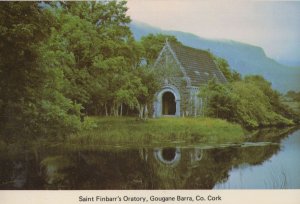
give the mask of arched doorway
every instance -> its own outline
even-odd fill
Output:
[[[181,150],[178,148],[156,148],[155,147],[154,152],[155,159],[163,164],[168,165],[175,166],[180,162],[181,158]]]
[[[176,103],[174,94],[170,92],[165,92],[162,97],[162,115],[175,115],[176,111]]]
[[[169,85],[163,87],[162,88],[156,95],[156,99],[154,102],[154,108],[153,117],[160,117],[164,115],[170,115],[179,117],[181,112],[180,111],[180,94],[178,90],[175,86]]]

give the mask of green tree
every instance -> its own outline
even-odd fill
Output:
[[[248,76],[243,80],[237,81],[227,84],[219,84],[214,80],[210,81],[207,85],[202,88],[200,96],[204,99],[205,105],[205,114],[211,117],[221,118],[230,121],[239,123],[248,128],[253,128],[270,126],[289,125],[294,124],[291,120],[293,117],[286,112],[278,111],[279,107],[285,108],[281,102],[277,101],[276,91],[272,90],[269,83],[266,80],[259,76]]]
[[[242,78],[240,74],[234,70],[231,69],[228,63],[225,59],[217,57],[211,54],[214,59],[215,62],[217,66],[223,74],[227,80],[227,81],[232,82],[236,81],[240,81]]]
[[[272,88],[271,83],[264,79],[262,76],[255,75],[253,76],[246,76],[245,78],[245,82],[250,83],[258,87],[264,94],[264,95],[268,97],[268,100],[274,112],[287,118],[293,119],[296,123],[299,120],[296,113],[290,107],[285,104],[283,104],[281,100],[281,96],[279,92],[273,89]]]
[[[96,114],[103,113],[102,108],[106,114],[119,115],[120,109],[125,104],[131,107],[137,103],[132,92],[130,82],[133,78],[132,71],[139,65],[141,48],[134,40],[128,25],[130,19],[126,14],[126,2],[108,1],[110,2],[64,2],[61,7],[55,8],[54,10],[59,21],[59,25],[53,35],[53,42],[49,45],[58,44],[53,49],[54,51],[61,50],[62,55],[69,56],[70,61],[69,65],[64,67],[64,75],[68,83],[65,89],[65,95],[75,103],[83,106],[82,112],[89,114]],[[58,49],[59,45],[63,45]]]
[[[63,71],[65,80],[66,80],[67,84],[64,88],[64,95],[73,101],[77,104],[82,104],[84,108],[90,98],[90,93],[95,85],[93,78],[94,74],[91,68],[94,59],[100,51],[97,44],[101,43],[96,30],[96,26],[85,20],[81,19],[77,16],[74,16],[63,11],[57,11],[56,15],[59,23],[57,27],[52,30],[52,34],[47,43],[47,50],[51,51],[56,55],[57,59],[60,63],[60,67]]]
[[[158,91],[160,87],[160,82],[159,84],[157,73],[153,69],[146,66],[144,66],[137,69],[137,75],[141,80],[141,86],[138,88],[140,89],[137,93],[139,116],[142,119],[147,119],[149,113],[151,113],[153,108],[152,105],[154,101],[154,97],[156,92]]]
[[[298,102],[300,102],[300,92],[292,91],[288,91],[286,94],[286,96]]]
[[[144,56],[143,56],[146,61],[147,65],[151,65],[154,63],[163,47],[167,39],[170,42],[175,42],[179,43],[176,37],[168,35],[160,34],[155,34],[157,35],[152,34],[148,34],[150,35],[144,36],[141,39],[141,43],[144,49]]]
[[[202,87],[202,88],[200,92],[200,97],[204,99],[206,107],[205,114],[211,117],[220,118],[225,119],[231,121],[235,121],[237,116],[236,117],[236,112],[232,111],[237,108],[237,97],[233,94],[231,92],[227,85],[217,83],[215,79],[211,79],[206,86]]]
[[[46,9],[40,8],[37,2],[6,2],[0,5],[0,33],[1,37],[0,48],[0,85],[1,105],[0,110],[1,120],[0,124],[1,134],[6,137],[17,136],[28,136],[37,137],[51,135],[62,135],[68,133],[77,129],[79,118],[77,114],[78,107],[62,95],[60,91],[63,86],[62,72],[53,64],[45,59],[51,54],[42,47],[51,33],[51,28],[55,26],[56,21],[54,16]]]

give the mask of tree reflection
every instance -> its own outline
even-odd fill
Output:
[[[49,152],[41,151],[23,154],[9,154],[1,153],[0,186],[1,189],[111,189],[210,189],[214,187],[216,183],[222,182],[228,180],[228,172],[233,168],[240,165],[260,165],[280,150],[280,145],[273,144],[259,145],[255,143],[251,143],[252,145],[206,148],[202,145],[198,147],[189,148],[175,147],[166,147],[127,149],[112,149],[88,151],[69,150],[53,151]],[[249,142],[270,140],[272,142],[279,143],[281,139],[288,135],[290,131],[282,132],[284,131],[277,132],[277,136],[273,130],[271,138],[268,133],[260,132],[253,136],[249,140]],[[266,135],[264,139],[262,135]]]

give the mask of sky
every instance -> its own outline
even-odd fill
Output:
[[[259,46],[263,48],[268,56],[281,62],[287,64],[300,66],[300,1],[292,1],[288,2],[276,1],[244,1],[222,0],[128,0],[127,5],[129,9],[128,14],[132,20],[142,22],[166,30],[173,30],[193,33],[201,37],[213,39],[229,39]]]

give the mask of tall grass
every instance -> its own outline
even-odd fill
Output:
[[[150,119],[146,121],[139,120],[131,117],[88,117],[85,122],[86,124],[84,130],[76,134],[70,136],[67,141],[69,144],[86,145],[112,145],[121,144],[136,145],[145,145],[167,143],[171,144],[188,142],[189,143],[193,142],[204,143],[230,143],[243,141],[244,132],[240,125],[230,123],[224,120],[208,118],[184,118],[166,117],[158,119]]]

